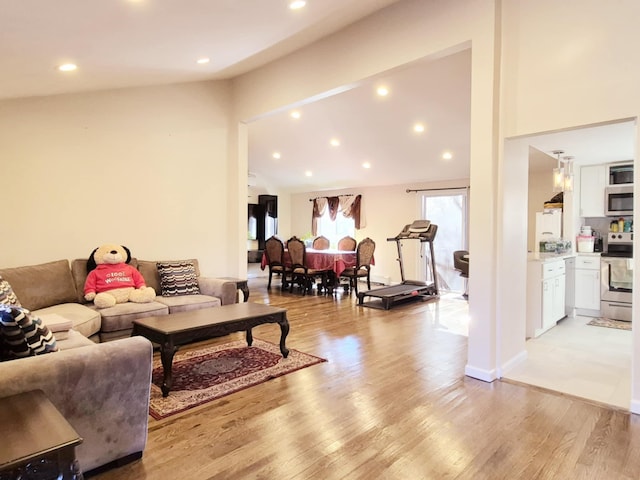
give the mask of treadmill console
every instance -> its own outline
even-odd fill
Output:
[[[434,240],[437,230],[437,225],[433,224],[428,220],[415,220],[412,224],[406,225],[400,233],[396,237],[388,238],[387,241],[398,241],[404,239],[417,239],[424,242],[430,242]]]

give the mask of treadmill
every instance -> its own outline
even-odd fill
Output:
[[[387,310],[397,304],[416,299],[422,300],[439,298],[433,243],[437,230],[437,225],[433,224],[428,220],[416,220],[411,225],[406,225],[400,233],[394,237],[388,238],[386,240],[396,242],[402,282],[397,285],[393,285],[358,293],[358,304],[365,306]],[[430,269],[433,277],[432,283],[415,280],[407,280],[405,277],[402,252],[402,241],[419,241],[421,245],[428,244],[429,248],[429,258],[426,266],[427,270],[427,278]],[[367,296],[374,300],[364,301]]]

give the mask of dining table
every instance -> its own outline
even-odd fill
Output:
[[[348,251],[333,249],[326,249],[320,250],[307,248],[305,257],[306,265],[309,269],[333,271],[337,279],[346,268],[356,267],[357,263],[357,258],[356,251]],[[283,259],[285,266],[291,266],[291,261],[288,250],[285,248]],[[264,270],[268,264],[266,253],[263,253],[261,261],[261,269]]]

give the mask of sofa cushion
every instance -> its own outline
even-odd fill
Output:
[[[144,277],[147,286],[154,288],[156,294],[161,295],[161,282],[157,267],[157,263],[169,263],[172,261],[156,261],[138,260],[138,269]],[[191,262],[194,266],[197,278],[200,276],[199,265],[197,259],[189,259],[184,261]]]
[[[196,295],[200,293],[194,264],[189,261],[174,261],[170,262],[157,262],[157,269],[160,277],[160,281],[162,296],[166,297],[186,295]]]
[[[41,320],[49,329],[54,335],[58,343],[62,340],[67,339],[69,335],[69,331],[72,329],[73,325],[72,321],[57,314],[51,313],[49,314],[39,314],[38,316]]]
[[[78,298],[68,261],[60,260],[36,265],[1,269],[0,274],[12,287],[15,294],[23,306],[31,311],[63,303],[76,302]]]
[[[101,316],[99,312],[87,305],[82,305],[78,303],[63,303],[65,304],[56,305],[32,312],[39,316],[43,316],[55,314],[65,318],[71,320],[72,324],[72,328],[88,338],[100,331],[101,327]]]
[[[186,295],[166,297],[157,297],[155,301],[167,305],[170,313],[175,313],[212,307],[217,307],[221,305],[221,301],[219,298],[200,294],[198,295]]]
[[[10,305],[21,306],[21,305],[10,284],[0,276],[0,303],[6,304]]]
[[[0,361],[9,360],[54,352],[58,350],[54,335],[39,318],[24,308],[11,305],[0,304]]]
[[[131,330],[133,320],[151,316],[165,315],[169,313],[167,306],[156,301],[147,303],[137,303],[129,302],[118,304],[112,307],[101,309],[97,309],[97,307],[93,307],[102,316],[101,332],[114,332],[122,330]]]
[[[68,333],[68,337],[63,340],[60,339],[56,336],[57,343],[60,351],[67,350],[80,347],[85,346],[95,345],[95,343],[78,332],[72,329]]]

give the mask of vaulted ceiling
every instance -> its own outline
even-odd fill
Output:
[[[217,79],[229,79],[295,51],[387,7],[392,8],[403,0],[307,0],[305,8],[291,11],[288,0],[121,0],[99,1],[73,0],[3,0],[0,12],[0,55],[3,65],[0,81],[0,100],[36,96]],[[249,169],[255,180],[284,190],[301,191],[336,189],[366,185],[391,185],[469,177],[471,50],[435,60],[416,62],[350,86],[341,93],[299,106],[300,118],[293,120],[284,104],[282,113],[249,124]],[[560,147],[580,161],[608,161],[619,156],[633,157],[633,129],[614,127],[545,135],[532,139],[532,145],[544,153]],[[63,63],[77,63],[77,70],[65,73],[56,70]],[[376,87],[385,85],[389,94],[378,97]],[[423,133],[412,130],[417,122],[424,126]],[[339,139],[340,146],[330,146],[330,139]],[[208,63],[196,63],[201,58],[209,58]],[[443,159],[443,153],[451,153],[451,159]]]

